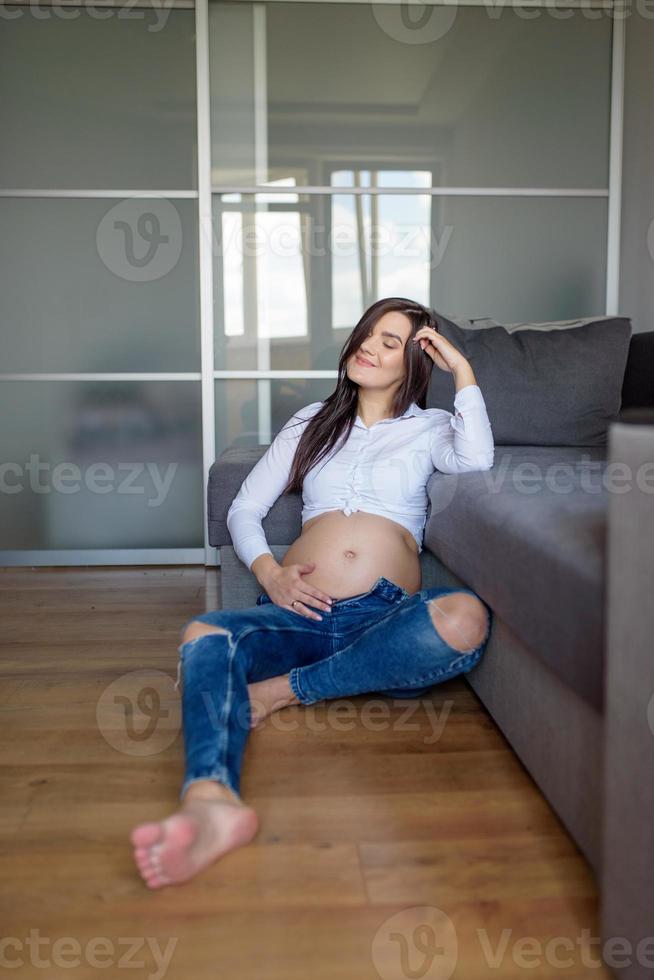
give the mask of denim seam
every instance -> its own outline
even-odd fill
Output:
[[[289,685],[293,693],[300,703],[306,705],[310,705],[316,700],[307,695],[305,695],[301,688],[298,677],[298,671],[302,668],[292,667],[289,673]]]
[[[446,679],[450,676],[456,676],[462,672],[461,667],[461,661],[471,661],[478,657],[484,644],[467,654],[464,654],[446,666],[437,667],[424,674],[411,678],[402,677],[402,679],[396,682],[391,681],[390,686],[391,688],[395,687],[410,688],[417,686],[431,686],[438,682],[439,679]],[[365,691],[355,692],[353,690],[352,695],[356,693],[365,693]]]
[[[216,780],[227,785],[236,795],[240,795],[233,783],[226,768],[210,768],[208,772],[204,774],[190,776],[185,779],[180,792],[180,799],[182,799],[191,784],[198,781],[209,780]]]

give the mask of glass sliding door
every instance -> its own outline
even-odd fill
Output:
[[[120,561],[203,560],[203,486],[201,428],[195,50],[193,10],[73,7],[61,18],[56,9],[28,7],[5,19],[0,37],[0,125],[4,136],[0,161],[0,253],[2,348],[0,391],[0,542],[5,562],[57,564],[108,561],[114,552]]]
[[[610,73],[620,27],[600,0],[580,0],[567,8],[426,4],[421,19],[407,18],[405,4],[360,2],[208,0],[138,7],[120,0],[95,7],[81,2],[59,17],[55,9],[32,4],[12,10],[0,33],[0,121],[4,143],[0,159],[0,327],[0,563],[215,562],[206,537],[206,475],[215,458],[229,445],[268,444],[293,411],[332,392],[342,345],[365,309],[383,295],[412,297],[450,316],[514,321],[566,319],[605,312],[619,255],[613,230],[619,206],[610,142],[617,143],[609,109],[622,73]]]

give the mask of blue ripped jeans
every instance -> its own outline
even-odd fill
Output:
[[[247,684],[289,673],[290,687],[301,704],[371,692],[402,698],[421,696],[433,685],[471,670],[480,660],[488,642],[492,613],[485,601],[488,619],[484,641],[467,653],[448,644],[436,630],[427,605],[430,600],[454,592],[465,592],[480,598],[473,590],[444,587],[423,589],[413,595],[381,576],[368,592],[332,602],[332,612],[320,610],[321,622],[274,604],[265,592],[260,593],[254,606],[238,610],[215,610],[189,620],[225,628],[226,632],[208,634],[181,644],[177,688],[183,676],[182,701],[186,765],[181,798],[193,781],[217,779],[238,794],[243,753],[250,730],[250,703]]]

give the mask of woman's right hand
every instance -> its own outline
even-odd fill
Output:
[[[273,569],[266,581],[265,590],[272,602],[308,618],[321,620],[322,616],[314,612],[311,606],[329,612],[331,611],[331,597],[321,590],[305,581],[303,576],[315,570],[316,562],[308,562],[301,564],[290,564],[286,566],[281,565]]]

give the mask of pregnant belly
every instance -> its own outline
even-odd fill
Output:
[[[421,588],[421,571],[417,544],[412,534],[401,525],[387,518],[359,511],[347,516],[340,510],[334,510],[310,519],[303,527],[301,534],[290,547],[281,562],[283,566],[311,561],[316,562],[316,569],[302,577],[309,583],[323,590],[334,599],[345,598],[368,591],[381,575],[413,594]]]

